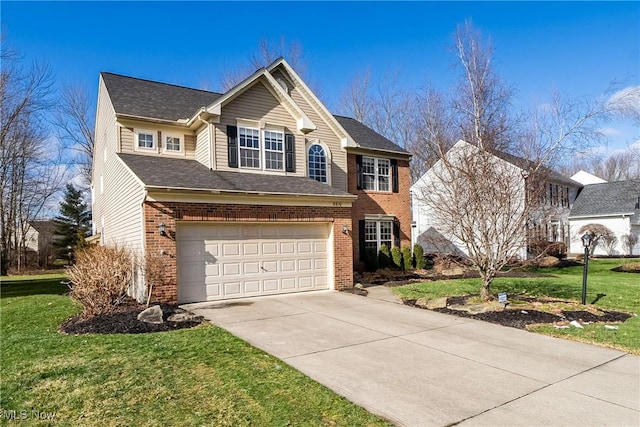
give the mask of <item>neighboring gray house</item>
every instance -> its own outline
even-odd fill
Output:
[[[630,180],[626,181],[608,182],[585,185],[575,202],[570,212],[569,219],[571,234],[570,253],[581,253],[583,248],[580,238],[582,234],[580,230],[588,224],[600,224],[611,230],[617,238],[617,242],[610,255],[640,254],[640,244],[636,243],[633,248],[627,248],[624,243],[628,236],[635,236],[637,241],[640,234],[640,180]],[[609,255],[602,245],[596,245],[594,255]]]

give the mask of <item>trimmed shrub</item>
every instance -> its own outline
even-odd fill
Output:
[[[376,250],[374,249],[368,248],[366,249],[365,250],[365,267],[367,271],[375,271],[377,270],[379,266],[378,259],[378,254]]]
[[[385,244],[381,244],[378,256],[378,267],[381,268],[387,268],[392,266],[391,254],[390,251],[389,247]]]
[[[414,250],[415,264],[417,269],[425,269],[426,267],[426,260],[424,256],[424,250],[421,245],[420,245],[416,243],[413,248]]]
[[[68,275],[72,284],[71,297],[82,304],[84,317],[91,317],[110,312],[125,299],[127,289],[131,284],[133,273],[133,259],[131,253],[123,248],[103,246],[92,246],[76,253],[76,263],[68,269]]]
[[[402,252],[403,266],[405,270],[410,270],[414,267],[413,256],[412,258],[411,248],[406,246],[402,248]]]
[[[399,269],[403,269],[403,256],[400,248],[398,247],[393,247],[391,250],[391,256],[394,266]]]

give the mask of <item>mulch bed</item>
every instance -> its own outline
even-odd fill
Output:
[[[465,318],[470,318],[520,329],[526,329],[528,325],[539,324],[568,323],[574,320],[583,323],[609,323],[624,322],[633,315],[621,312],[602,310],[602,314],[595,314],[588,311],[580,310],[571,311],[566,309],[557,314],[536,310],[514,308],[510,308],[482,313],[473,314],[466,311],[456,310],[448,308],[432,309],[437,312],[453,315]],[[465,304],[469,296],[463,297],[454,297],[448,298],[448,304]],[[405,300],[404,304],[419,308],[415,305],[416,300]],[[528,298],[532,303],[533,298]]]
[[[133,300],[127,300],[124,304],[117,306],[114,312],[95,316],[89,318],[85,318],[80,315],[70,318],[60,325],[60,331],[67,334],[77,335],[86,334],[140,334],[144,333],[169,331],[194,327],[202,323],[202,321],[192,321],[178,322],[168,321],[168,317],[176,313],[185,311],[174,305],[160,304],[163,314],[164,323],[160,324],[155,324],[143,322],[137,319],[138,314],[142,311],[147,308],[146,305],[140,304]]]

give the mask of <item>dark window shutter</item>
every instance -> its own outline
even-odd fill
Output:
[[[393,232],[394,244],[396,247],[400,247],[400,221],[396,219],[393,222]]]
[[[391,159],[392,181],[392,190],[394,193],[398,193],[399,191],[398,167],[398,163],[396,159]]]
[[[363,186],[362,165],[362,155],[356,155],[356,164],[357,184],[357,190],[361,190]]]
[[[361,262],[364,262],[366,258],[366,254],[365,233],[365,220],[359,220],[358,223],[358,228],[359,232],[358,236],[359,244],[359,257]]]
[[[293,134],[285,134],[285,168],[286,172],[295,172],[295,138]]]
[[[237,130],[236,126],[227,125],[228,149],[228,166],[232,168],[238,168],[238,151]]]

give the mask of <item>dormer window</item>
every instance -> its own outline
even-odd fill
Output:
[[[184,136],[176,133],[171,133],[162,131],[163,148],[165,153],[172,154],[178,154],[183,153],[184,149],[183,140]]]
[[[155,147],[154,134],[150,132],[146,131],[137,131],[137,147],[144,149],[154,149]]]

